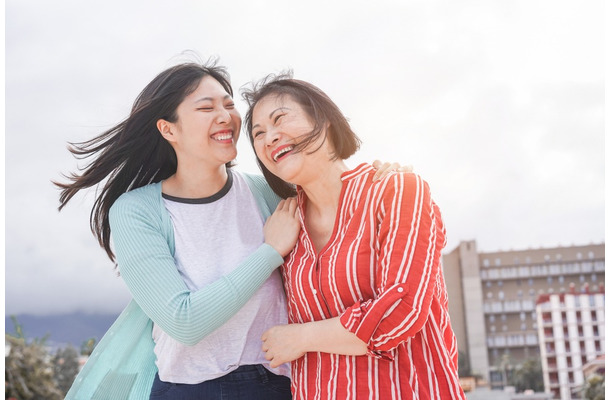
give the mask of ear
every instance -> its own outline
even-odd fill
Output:
[[[156,124],[157,128],[162,136],[170,143],[175,141],[175,138],[172,132],[173,124],[169,122],[164,119],[159,119]]]

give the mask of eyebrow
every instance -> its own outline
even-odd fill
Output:
[[[290,110],[290,108],[282,106],[281,106],[271,112],[268,117],[270,119],[272,119],[273,115],[278,111],[283,110]],[[256,124],[252,126],[252,130],[260,125],[261,124]]]
[[[215,99],[211,97],[203,97],[194,101],[194,103],[196,103],[204,101],[212,101]],[[224,100],[233,98],[228,94],[221,98]]]

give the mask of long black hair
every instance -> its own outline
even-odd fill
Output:
[[[233,92],[226,69],[217,65],[213,61],[206,64],[190,63],[183,63],[169,68],[157,75],[141,92],[136,99],[129,115],[124,121],[90,140],[78,143],[70,143],[68,149],[78,159],[92,158],[92,161],[79,171],[65,176],[70,183],[53,182],[61,189],[59,211],[63,208],[78,191],[95,186],[106,180],[99,194],[96,198],[90,216],[90,224],[92,232],[113,262],[115,257],[110,246],[109,210],[118,197],[128,191],[152,183],[159,182],[173,175],[177,168],[177,158],[174,149],[161,135],[156,125],[159,118],[176,123],[178,117],[176,111],[182,100],[197,88],[202,78],[210,76],[217,80],[232,97]]]
[[[359,149],[361,141],[351,128],[347,119],[336,104],[321,89],[310,83],[300,80],[294,79],[290,70],[276,75],[271,74],[254,84],[249,88],[242,88],[241,93],[249,108],[244,118],[244,125],[254,150],[254,139],[252,133],[252,120],[254,107],[264,98],[268,96],[288,96],[301,106],[313,123],[312,131],[302,136],[292,151],[295,152],[308,150],[306,154],[310,154],[318,150],[327,138],[332,146],[333,155],[332,159],[347,159]],[[269,171],[257,156],[257,162],[267,182],[277,195],[283,198],[294,196],[296,192],[294,185],[286,182]],[[319,147],[312,149],[308,147],[320,137],[325,134]],[[324,128],[328,123],[328,129]]]

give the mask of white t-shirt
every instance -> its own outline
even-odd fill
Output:
[[[256,250],[264,242],[263,229],[264,222],[254,197],[243,177],[238,173],[229,171],[229,179],[221,191],[211,197],[200,199],[182,199],[164,195],[164,203],[171,217],[174,229],[176,265],[188,288],[193,291],[211,283],[230,272],[241,262]],[[286,300],[279,271],[275,270],[270,277],[246,304],[228,321],[194,346],[188,346],[180,343],[169,336],[159,326],[152,327],[160,379],[166,382],[195,384],[225,375],[241,365],[260,364],[277,374],[290,376],[289,364],[274,369],[270,367],[261,349],[261,335],[269,328],[275,325],[287,323]]]

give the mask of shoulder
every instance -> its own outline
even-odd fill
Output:
[[[233,170],[232,169],[232,173],[233,173],[242,177],[243,177],[250,187],[261,188],[269,188],[268,184],[262,175],[240,172]]]
[[[250,188],[255,194],[260,195],[266,197],[278,197],[273,191],[265,179],[262,175],[239,172],[233,171],[233,172],[242,176]]]
[[[389,174],[384,178],[373,183],[373,185],[377,185],[383,187],[385,191],[395,192],[398,191],[429,190],[429,185],[420,175],[408,172],[394,172]]]
[[[122,194],[113,204],[110,209],[110,216],[132,212],[134,210],[146,210],[153,211],[160,207],[161,203],[161,182],[151,184],[138,188],[132,190]]]

